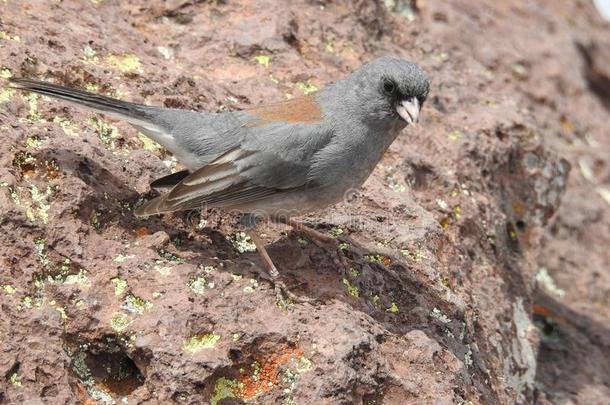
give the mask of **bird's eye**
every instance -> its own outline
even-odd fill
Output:
[[[385,81],[384,79],[383,86],[384,92],[386,92],[388,94],[393,94],[396,89],[396,85],[395,84],[392,80],[386,79]]]

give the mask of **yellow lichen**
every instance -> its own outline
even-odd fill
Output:
[[[125,314],[120,313],[116,313],[110,320],[110,325],[113,330],[117,332],[123,332],[130,324],[131,323]]]
[[[114,67],[120,71],[124,73],[135,72],[142,72],[140,59],[134,55],[129,54],[125,53],[126,54],[119,55],[111,54],[106,57],[106,61],[110,66]]]
[[[163,150],[163,147],[158,143],[146,136],[140,133],[139,132],[138,137],[142,144],[142,148],[144,149],[155,153]]]
[[[304,82],[297,82],[296,85],[297,88],[306,95],[317,91],[318,89],[315,85],[308,81]]]
[[[53,122],[59,125],[66,135],[73,137],[74,137],[78,136],[77,127],[67,119],[59,117],[60,116],[56,116],[53,118]]]
[[[343,278],[342,282],[346,287],[349,294],[354,297],[359,297],[359,291],[358,287],[352,284],[345,278]]]
[[[7,33],[4,31],[0,31],[0,39],[4,40],[8,40],[16,42],[20,42],[20,37],[17,35],[11,35]]]
[[[214,393],[210,400],[210,405],[216,405],[222,400],[229,398],[238,398],[239,394],[240,386],[239,382],[233,379],[229,379],[225,377],[220,377],[216,382],[214,388]]]
[[[7,295],[14,295],[17,290],[16,288],[11,285],[7,285],[9,284],[0,286],[4,291]]]
[[[115,296],[122,296],[123,294],[127,289],[128,285],[126,281],[119,278],[120,277],[116,277],[111,279],[111,281],[114,285],[115,291]]]
[[[253,59],[261,65],[267,68],[269,65],[271,58],[270,56],[264,55],[258,55],[253,57]]]
[[[191,337],[185,342],[183,346],[183,350],[190,353],[196,353],[201,351],[201,350],[214,348],[216,344],[221,337],[213,332],[209,333],[199,334]]]
[[[396,314],[399,312],[399,309],[396,303],[392,302],[391,305],[386,311],[391,313]]]

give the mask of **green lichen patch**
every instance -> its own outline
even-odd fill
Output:
[[[17,42],[21,42],[21,40],[19,36],[17,35],[11,35],[4,31],[0,31],[0,40],[5,40]]]
[[[231,379],[225,377],[221,377],[215,383],[213,396],[210,399],[210,405],[216,405],[222,400],[230,398],[239,398],[240,384],[237,380]]]
[[[204,293],[207,285],[208,283],[204,276],[199,276],[191,279],[187,282],[187,285],[191,291],[198,295],[200,295]]]
[[[144,311],[153,307],[152,303],[139,297],[132,294],[128,294],[125,298],[122,308],[128,311],[128,312],[140,315],[144,313]]]
[[[99,63],[99,58],[97,55],[96,51],[93,49],[88,45],[86,45],[82,50],[83,56],[83,60],[87,62]]]
[[[265,68],[269,67],[270,61],[271,61],[271,57],[267,55],[258,55],[253,57],[253,59],[259,64],[265,67]]]
[[[60,127],[66,135],[67,135],[71,137],[77,137],[79,134],[79,130],[77,126],[70,121],[68,119],[57,116],[53,117],[53,122],[60,126]]]
[[[110,325],[111,327],[114,331],[119,333],[125,331],[127,328],[131,323],[131,322],[128,317],[124,314],[120,313],[117,313],[113,315],[113,316],[110,320]]]
[[[14,94],[15,93],[14,90],[13,90],[9,88],[5,88],[1,90],[0,91],[0,104],[4,103],[9,101]]]
[[[227,238],[231,243],[235,250],[236,250],[240,253],[248,252],[252,252],[256,251],[256,247],[249,236],[247,236],[245,232],[237,232],[237,233],[227,236]]]
[[[392,302],[389,308],[386,309],[386,311],[390,313],[395,314],[399,313],[399,308],[396,303]]]
[[[5,285],[1,285],[0,287],[7,295],[11,295],[15,294],[17,290],[14,286],[7,284]]]
[[[179,263],[183,263],[186,261],[184,259],[170,252],[163,249],[161,249],[157,251],[157,252],[159,256],[168,261],[171,262],[181,264]]]
[[[406,248],[400,250],[401,255],[414,261],[419,263],[428,258],[428,257],[423,250],[417,249],[414,250]]]
[[[354,297],[358,298],[359,296],[359,291],[358,287],[351,283],[350,282],[348,279],[344,278],[343,279],[342,281],[345,286],[346,286],[348,294]]]
[[[122,263],[124,262],[135,258],[135,255],[127,255],[119,254],[112,260],[118,263]]]
[[[79,269],[78,273],[74,274],[69,274],[69,260],[68,263],[61,266],[60,265],[59,274],[52,276],[48,276],[48,281],[52,283],[60,283],[70,285],[80,285],[88,288],[91,284],[88,275],[87,271],[83,269]]]
[[[143,134],[142,133],[138,133],[138,138],[142,144],[142,148],[151,152],[155,153],[159,153],[163,151],[164,149],[161,145]]]
[[[30,122],[45,122],[41,115],[38,111],[38,106],[37,102],[40,96],[34,93],[26,93],[21,95],[21,96],[24,101],[28,106],[28,112],[25,119]]]
[[[304,94],[307,95],[314,92],[318,91],[318,87],[313,84],[309,81],[301,81],[296,83],[296,87]]]
[[[193,354],[201,351],[205,349],[210,349],[215,347],[217,343],[220,339],[220,335],[215,334],[214,332],[209,332],[192,336],[184,343],[183,348],[184,351]]]
[[[254,279],[250,279],[249,281],[249,285],[243,288],[243,291],[247,293],[251,293],[255,291],[259,286],[258,281]]]
[[[451,319],[440,310],[436,307],[431,311],[430,316],[434,319],[435,319],[440,322],[446,324],[451,322]]]
[[[344,231],[342,228],[338,227],[332,227],[328,232],[329,235],[334,238],[338,238],[339,236],[343,235]]]
[[[541,285],[550,293],[562,299],[565,295],[565,291],[557,286],[554,280],[545,267],[540,268],[535,277],[536,281]]]
[[[121,55],[111,54],[106,57],[107,64],[114,68],[115,68],[124,73],[130,73],[135,72],[142,73],[142,66],[140,61],[138,57],[131,54],[125,53]]]
[[[396,175],[396,168],[388,165],[385,169],[385,183],[389,189],[396,193],[400,193],[405,191],[406,189],[405,185],[400,182]]]
[[[114,290],[115,296],[119,297],[121,296],[127,291],[128,285],[126,281],[118,277],[115,277],[110,280],[114,286]]]
[[[103,120],[98,117],[92,117],[89,121],[90,125],[94,128],[96,133],[103,144],[110,150],[117,150],[117,140],[122,137],[117,127]]]
[[[377,294],[373,294],[371,297],[371,302],[375,308],[380,308],[380,296]]]
[[[10,384],[16,387],[21,387],[22,385],[21,379],[17,372],[13,373],[9,376],[8,381]]]
[[[9,190],[11,198],[16,205],[22,208],[27,218],[32,222],[40,221],[44,224],[48,224],[49,216],[48,214],[50,207],[49,201],[54,189],[49,185],[43,192],[36,185],[30,185],[26,187],[18,186],[9,187]]]
[[[462,138],[464,135],[461,131],[457,130],[453,130],[455,131],[451,131],[448,135],[448,139],[452,141],[456,141]]]

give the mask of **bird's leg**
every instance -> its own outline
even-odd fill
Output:
[[[264,263],[270,277],[272,285],[273,285],[278,303],[286,303],[288,299],[294,302],[299,302],[304,301],[297,297],[287,289],[283,281],[280,276],[280,274],[270,257],[261,238],[259,236],[255,229],[256,225],[256,218],[255,218],[248,215],[242,218],[242,223],[246,223],[246,233],[250,238],[256,247],[257,250]]]
[[[324,248],[323,244],[331,244],[336,246],[337,250],[332,252],[332,258],[335,265],[345,273],[349,266],[337,239],[322,233],[288,217],[278,217],[273,219],[273,221],[287,225],[301,232],[310,238],[315,245],[322,249]]]
[[[284,217],[278,217],[273,219],[276,222],[282,223],[291,227],[301,232],[309,237],[313,240],[325,243],[336,243],[336,239],[330,236],[317,231],[294,220],[290,218]]]

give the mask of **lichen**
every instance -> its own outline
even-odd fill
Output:
[[[7,285],[4,285],[0,286],[0,288],[2,288],[7,295],[11,295],[15,294],[17,290],[14,286],[6,284]]]
[[[245,287],[244,287],[243,291],[247,293],[251,293],[255,291],[259,286],[258,281],[254,279],[250,279],[249,281],[249,285]]]
[[[158,255],[164,259],[170,262],[180,263],[184,263],[185,261],[184,259],[174,254],[163,249],[161,249],[157,251]]]
[[[344,230],[342,228],[338,227],[332,227],[328,232],[328,233],[331,237],[336,238],[340,236],[344,233]]]
[[[540,268],[535,277],[536,281],[542,285],[546,290],[557,297],[562,298],[565,296],[565,291],[557,286],[554,280],[551,276],[546,268]]]
[[[87,61],[88,62],[92,62],[96,63],[99,62],[99,58],[97,55],[95,50],[93,49],[88,45],[86,45],[82,50],[83,56],[83,60]]]
[[[101,141],[108,149],[112,150],[116,150],[116,139],[121,136],[118,129],[115,125],[110,124],[103,120],[97,117],[93,117],[88,121],[94,128],[98,136]]]
[[[16,387],[21,387],[22,385],[21,379],[19,375],[15,372],[16,373],[11,374],[9,378],[9,383],[12,385]]]
[[[71,137],[76,137],[80,134],[76,131],[78,131],[78,128],[72,122],[67,119],[57,116],[53,117],[53,122],[59,125],[65,134]]]
[[[106,62],[111,66],[115,68],[124,73],[137,72],[142,73],[141,64],[139,58],[131,54],[125,53],[121,55],[111,54],[106,57]]]
[[[399,313],[399,309],[396,303],[392,302],[389,308],[386,309],[386,311],[391,313],[395,314]]]
[[[38,136],[34,135],[27,138],[25,144],[26,148],[31,149],[36,149],[41,147],[43,143],[43,139],[42,141]]]
[[[318,91],[318,87],[313,84],[309,81],[301,81],[296,83],[296,87],[302,92],[306,95]]]
[[[138,137],[142,145],[142,148],[151,152],[156,153],[163,151],[163,147],[158,143],[141,133],[138,133]]]
[[[122,308],[126,310],[131,313],[134,313],[139,315],[143,314],[144,311],[153,307],[153,304],[150,302],[132,294],[128,294],[125,298]]]
[[[0,31],[0,39],[3,40],[7,40],[17,42],[21,42],[20,37],[17,35],[11,35],[7,33],[4,31]]]
[[[135,258],[135,255],[127,255],[119,254],[112,260],[118,263],[122,263],[128,260]]]
[[[207,283],[206,279],[202,276],[198,276],[191,279],[187,282],[187,285],[191,291],[192,291],[196,294],[200,295],[204,293],[206,288],[206,283]]]
[[[455,131],[451,131],[448,135],[448,139],[452,141],[456,141],[463,137],[464,134],[461,131],[457,130],[453,130]]]
[[[265,68],[269,67],[271,57],[267,55],[258,55],[253,57],[253,59],[259,64],[265,67]]]
[[[358,298],[359,296],[359,291],[358,287],[352,284],[348,279],[344,278],[343,278],[342,282],[346,287],[349,294],[354,297]]]
[[[216,382],[214,388],[214,393],[210,400],[210,405],[217,405],[221,400],[229,398],[238,398],[239,394],[240,386],[238,380],[231,379],[224,377],[220,377]]]
[[[201,351],[205,349],[210,349],[215,347],[219,339],[220,341],[220,335],[215,334],[214,332],[199,334],[192,336],[184,343],[183,348],[184,351],[190,353],[196,353]]]
[[[127,289],[128,285],[126,281],[118,277],[116,277],[109,280],[113,283],[115,291],[115,296],[119,297],[123,295],[123,294]]]
[[[60,282],[64,284],[73,285],[81,285],[87,287],[91,285],[87,275],[87,271],[81,268],[77,274],[60,274],[59,277],[53,277],[51,282]]]
[[[371,302],[375,308],[380,308],[380,298],[378,294],[373,294],[371,298]]]
[[[164,59],[168,60],[172,58],[173,54],[173,50],[170,48],[162,46],[157,46],[157,50],[161,56],[163,56]]]
[[[247,236],[245,232],[238,232],[234,234],[226,237],[231,243],[235,250],[236,250],[240,253],[248,252],[252,252],[256,251],[256,247],[249,236]]]
[[[446,324],[451,322],[451,319],[440,310],[436,307],[431,311],[430,315],[432,318],[437,320],[442,323]]]
[[[116,313],[110,320],[110,325],[112,329],[116,332],[123,332],[130,324],[131,323],[126,315],[121,313]]]

